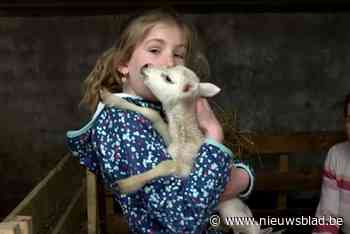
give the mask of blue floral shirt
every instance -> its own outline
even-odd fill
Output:
[[[251,192],[254,178],[250,168],[233,157],[232,152],[227,148],[211,139],[207,139],[200,148],[191,173],[188,177],[182,178],[171,176],[155,179],[136,192],[128,194],[120,194],[114,185],[116,181],[147,171],[156,166],[161,161],[170,159],[164,140],[153,128],[151,122],[142,115],[138,113],[112,107],[108,107],[99,102],[97,110],[89,123],[79,130],[67,132],[67,141],[72,154],[79,159],[81,164],[102,178],[107,188],[111,189],[115,200],[119,203],[128,222],[130,231],[137,234],[148,233],[166,234],[175,233],[219,233],[208,231],[207,224],[209,217],[214,212],[219,200],[220,195],[229,179],[232,162],[235,166],[246,169],[251,178],[249,189],[242,196],[246,196]],[[162,112],[160,103],[147,101],[139,97],[122,94],[117,94],[137,105],[152,108]]]

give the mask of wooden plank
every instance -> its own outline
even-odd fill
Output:
[[[71,201],[69,205],[65,211],[60,218],[56,226],[51,233],[52,234],[72,234],[79,233],[80,226],[83,222],[83,220],[86,220],[86,187],[84,183],[78,190]]]
[[[97,190],[98,196],[97,194],[97,199],[98,205],[97,203],[98,210],[99,226],[99,232],[102,233],[107,233],[107,203],[105,193],[106,190],[103,183],[98,182],[97,185]]]
[[[95,234],[99,233],[98,226],[99,226],[98,205],[97,182],[96,177],[93,173],[88,170],[86,170],[87,196],[87,205],[88,225],[88,234]]]
[[[283,135],[265,135],[243,134],[245,138],[249,139],[250,142],[242,141],[242,147],[250,153],[269,154],[294,153],[308,152],[312,152],[329,149],[333,145],[346,139],[345,133],[340,132],[318,132],[313,133],[299,133]]]
[[[63,211],[65,210],[74,194],[74,191],[81,185],[83,176],[81,168],[75,158],[67,154],[57,165],[54,169],[52,169],[44,179],[38,183],[35,187],[4,220],[5,221],[13,220],[17,215],[32,216],[33,233],[49,233],[55,225]]]
[[[19,224],[16,222],[9,221],[9,222],[0,223],[0,234],[22,234],[20,228]]]
[[[0,4],[0,8],[5,8],[12,7],[10,8],[29,7],[49,7],[53,8],[58,7],[66,7],[68,8],[73,7],[78,8],[103,7],[126,7],[128,6],[133,8],[138,7],[157,7],[161,6],[165,2],[155,0],[151,1],[137,1],[128,3],[124,1],[118,1],[108,0],[100,1],[62,0],[45,1],[41,0],[37,1],[33,0],[17,0],[13,2],[11,1],[5,1]],[[288,0],[282,1],[254,0],[247,1],[241,0],[237,1],[223,0],[218,0],[214,2],[209,0],[203,0],[199,1],[195,0],[168,0],[166,2],[166,6],[206,6],[213,7],[217,5],[232,6],[240,7],[243,6],[248,6],[252,7],[261,6],[268,6],[272,8],[276,7],[291,6],[289,7],[298,6],[314,6],[316,7],[320,5],[323,6],[344,6],[345,2],[340,0],[320,0],[316,2],[312,0]]]
[[[283,209],[287,207],[287,193],[284,191],[280,191],[277,198],[277,208],[279,209]],[[280,155],[279,166],[279,172],[282,173],[287,173],[288,171],[288,166],[289,168],[288,161],[288,155]]]
[[[161,6],[171,7],[175,9],[179,12],[199,13],[226,12],[266,12],[297,11],[304,10],[311,11],[318,11],[343,10],[346,5],[346,1],[336,0],[320,0],[316,3],[312,0],[300,0],[272,1],[264,0],[234,1],[224,0],[212,1],[208,0],[202,1],[195,1],[175,0],[163,2],[159,1],[115,1],[111,0],[97,1],[81,1],[77,0],[71,1],[66,0],[62,1],[24,1],[26,0],[19,1],[6,1],[0,4],[0,16],[37,16],[60,15],[66,16],[69,15],[102,15],[124,13],[126,12],[131,13],[142,10],[157,8]]]
[[[106,196],[105,202],[106,200],[106,216],[110,215],[114,215],[115,214],[114,207],[114,201],[112,197],[113,196],[108,196],[106,193],[105,198]]]
[[[276,172],[256,171],[256,186],[255,190],[258,191],[279,192],[279,191],[283,192],[292,191],[319,191],[321,186],[322,176],[321,171],[314,171],[310,173],[302,172],[298,171],[280,172]]]

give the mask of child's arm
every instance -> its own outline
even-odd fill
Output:
[[[144,196],[147,203],[147,211],[160,223],[166,227],[174,233],[197,233],[207,222],[210,216],[214,211],[218,204],[220,196],[229,179],[231,171],[232,155],[229,149],[222,145],[212,144],[212,140],[207,139],[200,149],[197,158],[194,163],[192,173],[186,178],[169,177],[157,179],[144,187]]]
[[[340,197],[339,190],[340,190],[339,185],[337,181],[337,175],[339,172],[339,162],[337,163],[336,153],[333,146],[329,151],[326,158],[324,166],[321,195],[319,204],[318,205],[315,216],[318,217],[327,218],[327,216],[337,217],[339,212],[339,195]],[[314,234],[326,232],[332,234],[339,234],[339,226],[335,225],[326,224],[324,225],[320,225],[315,227],[313,231]]]
[[[243,198],[249,196],[252,191],[254,184],[254,175],[252,168],[245,164],[241,161],[237,159],[234,162],[235,167],[231,171],[230,180],[226,186],[224,191],[221,197],[221,200],[226,200],[235,197],[239,196]],[[197,117],[200,127],[207,138],[213,139],[214,144],[219,144],[223,142],[224,136],[222,127],[211,108],[206,99],[202,98],[199,98],[196,105]]]
[[[241,193],[248,190],[250,186],[249,187],[250,181],[250,177],[246,171],[246,170],[239,168],[235,168],[235,167],[231,169],[230,179],[226,186],[225,187],[224,191],[221,195],[220,197],[220,201],[223,201],[231,199],[238,196]]]

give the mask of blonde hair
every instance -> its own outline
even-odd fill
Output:
[[[199,77],[206,78],[209,76],[209,66],[206,58],[202,52],[202,47],[197,34],[193,27],[179,18],[179,16],[170,10],[157,9],[145,13],[133,19],[129,22],[121,33],[120,37],[115,46],[104,52],[98,59],[93,69],[83,83],[84,94],[80,104],[88,107],[91,112],[95,111],[99,100],[99,91],[102,87],[106,88],[112,92],[120,92],[122,88],[122,84],[121,79],[123,75],[118,71],[118,67],[127,63],[130,59],[134,51],[135,47],[145,39],[152,28],[159,23],[164,23],[178,26],[184,33],[186,40],[186,46],[187,48],[185,60],[185,65],[195,71]]]

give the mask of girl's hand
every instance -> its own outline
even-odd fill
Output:
[[[199,125],[200,128],[205,136],[213,139],[220,143],[222,143],[224,138],[223,129],[211,108],[208,103],[208,101],[204,98],[199,97],[197,100],[196,106],[197,118]]]

